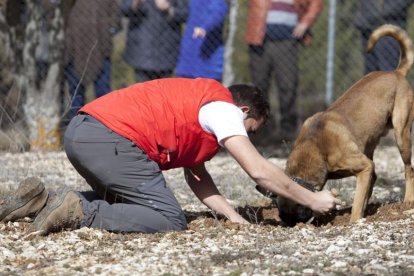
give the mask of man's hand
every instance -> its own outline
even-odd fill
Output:
[[[174,8],[171,3],[170,0],[155,0],[155,3],[157,7],[160,11],[165,12],[167,13],[169,17],[173,17],[175,12]]]
[[[198,38],[202,38],[206,36],[206,30],[200,27],[195,27],[193,31],[193,33],[192,38],[194,39]]]
[[[293,31],[293,37],[298,38],[296,39],[301,39],[304,35],[308,28],[308,25],[304,23],[298,23],[295,27]]]
[[[155,3],[158,9],[162,11],[167,11],[171,6],[171,4],[169,0],[155,0]]]
[[[236,214],[233,215],[228,217],[228,218],[231,222],[243,224],[249,224],[249,222],[243,218],[243,217],[236,213]]]
[[[317,192],[315,193],[315,197],[310,206],[309,207],[317,214],[321,214],[326,213],[337,208],[339,206],[341,206],[342,201],[339,199],[335,198],[335,197],[330,191],[324,190],[323,191]]]

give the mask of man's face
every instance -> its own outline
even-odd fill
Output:
[[[254,134],[264,123],[264,118],[261,117],[257,119],[256,118],[248,117],[245,119],[244,120],[244,125],[248,134]]]

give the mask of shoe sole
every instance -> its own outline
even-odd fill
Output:
[[[3,222],[3,220],[17,210],[32,202],[34,200],[42,193],[46,190],[43,184],[40,180],[36,179],[31,179],[26,181],[36,181],[35,186],[36,184],[35,188],[31,190],[29,195],[26,196],[30,196],[31,193],[35,194],[29,198],[31,199],[26,200],[22,199],[22,200],[16,202],[10,206],[8,206],[0,207],[0,222]]]
[[[42,231],[41,229],[46,220],[52,212],[53,212],[62,205],[69,193],[70,192],[74,190],[68,187],[66,187],[62,190],[57,192],[57,196],[56,200],[52,201],[50,205],[47,204],[44,208],[38,215],[34,221],[33,223],[33,227],[34,231],[38,232],[42,235],[47,235],[49,232]]]

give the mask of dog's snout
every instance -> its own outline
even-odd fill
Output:
[[[313,211],[310,209],[301,205],[298,205],[297,208],[297,213],[298,221],[301,222],[305,222],[309,221],[312,217],[313,215]]]
[[[304,223],[309,221],[313,216],[313,211],[307,207],[303,206],[282,198],[278,198],[277,203],[277,204],[279,211],[279,216],[281,220],[289,226],[293,226],[297,224],[298,223]]]
[[[283,210],[279,210],[279,216],[281,220],[289,226],[293,226],[297,224],[298,223],[305,223],[309,221],[310,221],[313,216],[313,211],[308,208],[302,206],[298,206],[298,208],[296,208],[295,212],[287,212]]]

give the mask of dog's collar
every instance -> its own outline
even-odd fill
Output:
[[[297,177],[290,177],[291,181],[292,180],[301,186],[313,192],[317,191],[316,190],[313,184],[302,179]]]
[[[265,190],[261,189],[259,185],[256,185],[256,190],[266,197],[271,198],[272,200],[276,199],[276,197],[271,191],[267,190]]]

